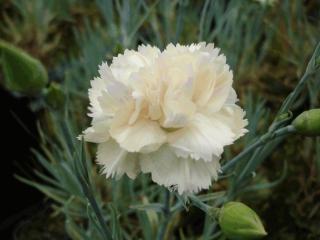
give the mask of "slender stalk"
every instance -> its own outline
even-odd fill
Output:
[[[284,113],[288,111],[292,106],[301,92],[303,91],[304,87],[307,82],[308,78],[318,70],[319,70],[318,62],[320,47],[320,43],[319,41],[315,49],[311,58],[308,63],[307,67],[303,75],[298,83],[294,89],[287,97],[282,104],[278,113],[277,116],[279,116]],[[275,118],[275,119],[271,125],[270,128],[275,128],[276,123],[277,125],[276,119],[278,118]]]
[[[98,205],[92,193],[89,194],[88,199],[96,215],[97,219],[99,222],[101,228],[106,239],[112,239],[112,235],[108,228],[106,227],[106,223],[103,218],[101,210]]]
[[[305,84],[307,80],[310,75],[309,73],[305,72],[301,79],[293,91],[288,95],[280,109],[279,114],[281,114],[287,112],[294,102],[298,96],[302,91]]]
[[[112,239],[112,235],[105,221],[104,221],[102,213],[100,208],[91,190],[92,190],[92,188],[86,181],[83,176],[78,175],[78,178],[81,184],[83,192],[90,204],[96,216],[100,226],[100,231],[101,229],[103,236],[104,234],[105,239]]]
[[[169,190],[166,189],[165,192],[165,196],[163,210],[163,220],[159,229],[157,237],[157,240],[162,240],[164,239],[168,224],[169,224],[170,219],[171,215],[170,208],[170,194]]]
[[[245,156],[257,148],[278,137],[291,133],[295,131],[293,127],[294,126],[289,125],[289,126],[284,127],[275,131],[276,132],[268,132],[260,137],[257,141],[244,150],[239,154],[231,160],[228,162],[221,168],[222,172],[225,172],[235,165],[235,164]]]
[[[79,156],[74,163],[75,163],[74,167],[76,176],[81,184],[82,190],[85,196],[89,202],[93,210],[93,211],[97,218],[100,228],[101,233],[103,234],[105,239],[113,239],[112,236],[111,232],[108,227],[105,221],[104,220],[102,212],[96,200],[93,192],[93,188],[91,184],[90,179],[88,174],[86,156],[84,143],[82,140],[82,143]]]
[[[315,49],[311,58],[308,63],[307,67],[304,73],[304,74],[294,89],[287,97],[283,103],[280,109],[279,114],[281,114],[288,111],[289,109],[295,101],[300,93],[301,93],[306,83],[308,78],[317,71],[319,70],[319,63],[320,47],[320,43],[319,41]]]
[[[251,158],[249,160],[240,174],[235,182],[239,182],[242,181],[243,178],[247,175],[249,171],[256,161],[257,157],[258,153],[259,155],[259,150],[255,151]]]
[[[224,172],[225,172],[235,165],[239,160],[252,151],[263,144],[264,142],[261,137],[254,143],[244,150],[239,154],[231,160],[227,162],[223,167],[222,165],[221,171]],[[265,136],[264,134],[263,136]]]
[[[208,205],[202,201],[197,197],[191,194],[189,195],[188,196],[191,201],[192,201],[193,205],[194,205],[198,208],[207,213],[208,211],[208,210],[212,207]]]

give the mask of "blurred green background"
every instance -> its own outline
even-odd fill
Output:
[[[91,221],[87,214],[87,205],[72,173],[71,159],[77,144],[75,138],[88,123],[86,115],[88,103],[87,92],[91,79],[97,74],[98,65],[103,61],[110,61],[112,57],[128,48],[133,50],[140,44],[151,44],[163,49],[169,43],[191,44],[202,41],[213,42],[225,54],[234,74],[234,84],[239,93],[240,103],[247,112],[250,132],[232,148],[228,148],[224,158],[228,159],[265,130],[285,97],[294,88],[302,74],[320,36],[320,0],[211,0],[200,1],[184,0],[127,0],[0,0],[0,62],[2,66],[0,81],[2,88],[11,93],[14,97],[26,99],[30,108],[37,117],[39,143],[36,147],[27,175],[18,171],[19,179],[44,193],[46,201],[50,207],[49,214],[39,214],[15,232],[15,239],[99,239],[94,230],[90,230]],[[271,187],[244,194],[238,194],[237,198],[250,204],[261,216],[269,234],[268,239],[320,239],[320,139],[291,137],[283,143],[279,142],[276,151],[266,154],[266,159],[256,174],[248,180],[254,183],[265,183]],[[120,221],[125,239],[153,239],[153,232],[158,220],[155,211],[133,213],[129,207],[135,203],[150,202],[159,199],[159,195],[148,177],[142,176],[134,183],[125,177],[119,182],[107,181],[96,173],[96,166],[89,164],[95,192],[102,209],[113,217],[121,213]],[[216,239],[209,237],[213,230],[208,219],[196,209],[191,209],[189,213],[183,212],[172,221],[169,239]],[[294,106],[293,113],[319,106],[320,79],[318,74],[308,82],[308,86]],[[211,191],[221,191],[227,188],[228,181],[219,181]],[[88,155],[94,157],[94,146],[89,146]],[[115,204],[107,204],[111,199]],[[284,160],[288,167],[284,168]]]

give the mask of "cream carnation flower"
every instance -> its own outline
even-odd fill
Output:
[[[187,46],[169,44],[162,53],[158,48],[149,46],[139,46],[138,51],[128,50],[113,59],[110,66],[106,63],[101,64],[99,68],[99,76],[93,79],[89,90],[91,126],[83,132],[84,140],[98,143],[97,162],[103,166],[103,172],[108,177],[120,177],[125,173],[131,178],[135,178],[139,172],[150,173],[154,182],[176,190],[181,194],[185,192],[197,192],[203,189],[208,189],[212,180],[217,178],[220,167],[219,162],[224,147],[231,144],[245,133],[247,122],[244,111],[237,104],[237,95],[232,87],[233,76],[225,58],[213,44],[200,43]]]

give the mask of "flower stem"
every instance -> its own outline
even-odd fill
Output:
[[[222,172],[225,172],[235,165],[235,164],[245,156],[257,148],[270,141],[278,137],[294,132],[295,130],[293,126],[290,125],[279,129],[274,132],[268,132],[260,137],[257,141],[244,150],[239,154],[231,160],[228,162],[221,168]]]
[[[211,207],[202,201],[197,197],[191,194],[189,195],[188,196],[191,201],[192,201],[193,205],[205,212],[209,212],[208,211]]]
[[[163,210],[163,220],[159,229],[157,237],[157,240],[162,240],[164,239],[168,224],[169,224],[170,219],[171,215],[170,208],[170,191],[166,189],[165,190],[165,196]]]
[[[305,86],[306,82],[310,75],[309,73],[305,72],[301,79],[298,83],[294,90],[289,94],[282,105],[278,114],[281,114],[287,112],[290,108],[299,95],[302,91],[304,86]]]

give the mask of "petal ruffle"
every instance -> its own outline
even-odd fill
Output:
[[[109,122],[106,120],[103,121],[95,122],[92,123],[92,126],[83,131],[82,135],[78,136],[80,140],[82,136],[83,137],[85,141],[96,143],[100,143],[105,142],[109,139]]]
[[[181,69],[170,69],[166,75],[170,83],[168,85],[163,98],[162,111],[163,109],[163,118],[161,122],[162,126],[166,128],[177,128],[184,127],[197,109],[191,98],[192,86],[192,76],[189,75],[187,69],[183,69],[186,71],[182,71]]]
[[[149,46],[140,46],[138,51],[129,50],[125,50],[124,54],[119,54],[118,56],[113,58],[112,64],[110,66],[112,72],[116,79],[127,85],[131,85],[129,79],[132,73],[137,72],[141,68],[152,63],[154,59],[156,59],[160,53],[160,51],[158,48]]]
[[[210,187],[212,179],[217,179],[219,170],[220,168],[219,161],[206,162],[202,160],[194,160],[190,158],[178,158],[175,154],[168,146],[163,146],[156,152],[148,154],[142,154],[140,162],[142,172],[147,173],[151,173],[152,180],[158,184],[176,190],[181,194],[184,193],[196,193],[203,189],[207,189]]]
[[[224,65],[223,69],[216,73],[216,79],[214,87],[214,89],[212,92],[211,97],[207,104],[207,111],[211,113],[218,112],[223,106],[229,98],[230,94],[230,90],[232,87],[233,80],[233,75],[228,66]]]
[[[113,140],[109,140],[108,142],[102,143],[98,145],[97,158],[97,162],[102,166],[102,170],[106,177],[113,177],[120,178],[123,174],[127,174],[128,177],[134,179],[140,171],[139,166],[138,160],[136,154],[129,153],[120,147],[118,143]]]
[[[200,114],[196,114],[190,124],[186,127],[171,133],[168,136],[168,141],[170,145],[174,148],[177,155],[185,158],[190,157],[196,160],[202,159],[209,162],[215,159],[219,159],[223,151],[223,147],[232,143],[235,139],[235,135],[229,127],[229,126],[218,119],[208,117],[204,115]]]
[[[108,85],[111,83],[116,81],[109,68],[107,62],[103,63],[99,66],[99,72],[100,76],[99,77],[95,77],[90,83],[91,83],[91,87],[88,91],[89,98],[90,102],[90,106],[89,109],[91,113],[88,115],[94,118],[105,114],[104,110],[100,104],[99,100],[101,97],[107,90]]]
[[[164,131],[160,128],[158,123],[149,120],[143,119],[138,119],[135,123],[131,125],[127,124],[118,125],[117,122],[111,126],[110,133],[113,138],[120,144],[120,146],[129,152],[149,152],[156,151],[166,140],[166,135]]]
[[[231,130],[235,135],[235,139],[237,139],[244,135],[244,134],[248,132],[249,131],[245,128],[248,124],[248,120],[245,117],[245,111],[239,106],[235,104],[231,104],[229,105],[225,105],[219,112],[214,114],[210,117],[220,121],[221,122],[225,123]]]

